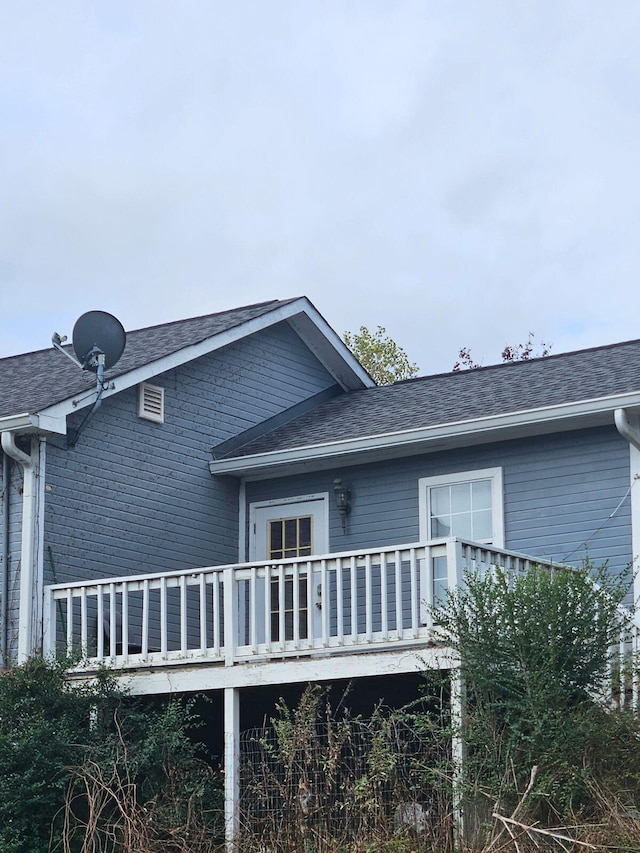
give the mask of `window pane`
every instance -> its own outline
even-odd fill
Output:
[[[483,540],[492,538],[492,516],[490,508],[489,510],[482,510],[473,514],[473,529],[472,538],[475,540]]]
[[[452,513],[463,512],[467,512],[471,510],[471,483],[454,484],[451,488],[451,509]]]
[[[451,535],[467,539],[472,538],[472,513],[468,512],[452,516],[452,533]]]
[[[490,510],[492,505],[491,482],[490,480],[481,480],[472,483],[472,498],[474,511],[477,510],[486,509]]]
[[[451,512],[450,499],[450,488],[448,485],[443,487],[435,487],[430,490],[431,509],[432,515],[437,516],[447,515]]]
[[[450,530],[450,519],[448,516],[441,518],[435,517],[431,519],[431,537],[434,538],[446,537],[451,535]]]

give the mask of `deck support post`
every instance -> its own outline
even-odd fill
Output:
[[[465,746],[463,736],[463,722],[465,699],[465,686],[459,670],[452,669],[450,675],[450,702],[452,737],[453,787],[452,793],[453,803],[453,814],[454,846],[456,850],[462,850],[467,840],[468,827],[464,808],[464,794],[463,787],[465,752]]]
[[[233,853],[237,841],[239,829],[239,800],[240,794],[239,771],[239,739],[240,733],[239,710],[239,690],[235,688],[224,688],[224,750],[225,836],[227,853]]]

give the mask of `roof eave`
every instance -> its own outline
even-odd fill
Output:
[[[233,457],[209,462],[210,472],[215,475],[228,475],[253,479],[290,474],[298,471],[330,467],[337,464],[355,464],[387,458],[444,450],[463,445],[489,443],[495,441],[608,424],[613,422],[613,411],[617,408],[633,409],[640,406],[640,391],[626,394],[472,419],[383,434],[336,441],[247,456]]]
[[[15,415],[0,417],[0,432],[9,431],[16,433],[29,433],[33,432],[62,434],[66,434],[66,418],[57,416],[53,416],[46,413],[22,413]]]

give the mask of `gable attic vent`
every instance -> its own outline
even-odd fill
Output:
[[[164,388],[146,383],[139,384],[138,413],[138,417],[160,423],[164,423]]]

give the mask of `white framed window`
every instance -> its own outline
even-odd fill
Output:
[[[502,468],[497,467],[437,476],[419,479],[420,541],[456,537],[504,547],[503,494]]]

